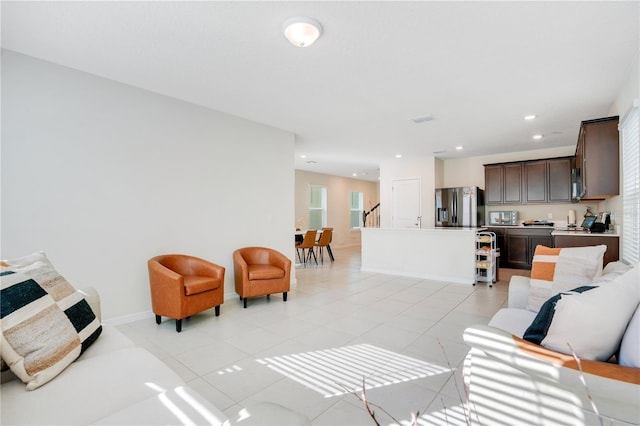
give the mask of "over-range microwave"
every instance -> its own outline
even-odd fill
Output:
[[[488,224],[491,226],[503,226],[501,225],[510,226],[517,226],[517,211],[489,211],[488,214]]]

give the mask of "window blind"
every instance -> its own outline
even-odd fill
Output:
[[[633,264],[640,261],[640,142],[640,122],[638,106],[634,106],[624,119],[620,126],[622,146],[623,204],[622,239],[622,258],[625,262]]]

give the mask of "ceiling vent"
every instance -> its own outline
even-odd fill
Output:
[[[426,122],[434,120],[434,119],[433,115],[422,115],[424,116],[419,116],[411,119],[413,122],[417,124]]]

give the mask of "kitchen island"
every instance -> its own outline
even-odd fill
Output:
[[[486,228],[428,228],[424,229],[410,228],[362,228],[362,263],[361,270],[371,272],[469,285],[474,285],[476,276],[475,249],[476,232]]]

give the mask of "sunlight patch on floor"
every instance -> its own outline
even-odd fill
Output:
[[[258,362],[320,393],[326,398],[359,391],[363,389],[371,389],[409,381],[438,374],[447,373],[452,370],[445,367],[406,356],[367,344],[360,344],[310,352],[258,359]]]
[[[422,415],[414,421],[409,420],[400,422],[402,426],[410,426],[414,425],[421,426],[467,426],[469,424],[465,407],[461,405],[456,405],[458,406],[447,407],[437,411],[433,411]]]

